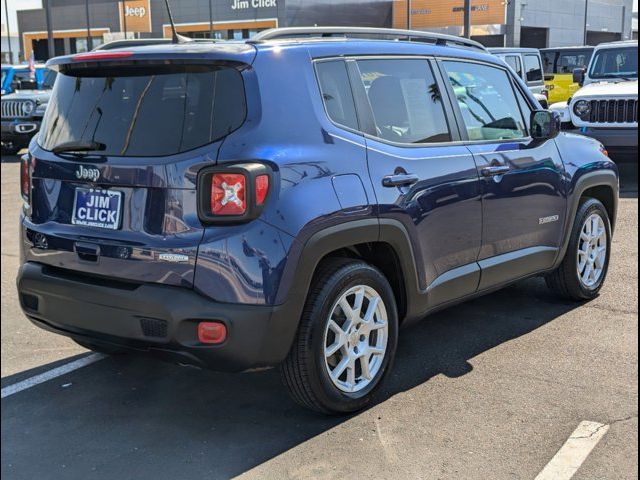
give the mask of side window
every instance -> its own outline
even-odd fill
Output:
[[[520,77],[522,77],[522,66],[520,56],[514,55],[509,55],[505,57],[506,64],[507,63],[514,71]]]
[[[508,72],[501,68],[473,63],[450,61],[445,61],[444,64],[462,113],[469,139],[474,141],[483,140],[495,140],[523,138],[527,136],[526,127]]]
[[[546,52],[542,52],[541,54],[543,61],[544,73],[551,74],[558,73],[555,71],[556,57],[556,52],[552,51],[548,51]]]
[[[524,55],[524,59],[526,76],[526,81],[528,82],[539,81],[543,79],[542,70],[542,65],[541,67],[539,55],[528,54]]]
[[[376,126],[377,136],[385,140],[397,143],[412,144],[434,143],[452,141],[446,118],[441,93],[427,60],[395,59],[357,61],[362,81],[368,97]]]
[[[341,125],[358,131],[358,124],[354,101],[345,64],[342,60],[322,62],[317,64],[317,71],[321,93],[329,118],[334,122]]]
[[[561,53],[558,64],[558,73],[572,73],[575,69],[580,68],[586,68],[587,65],[590,58],[587,53],[579,52],[571,52],[567,53]]]

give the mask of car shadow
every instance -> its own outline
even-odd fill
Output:
[[[349,416],[329,417],[306,411],[292,402],[281,385],[277,369],[248,374],[223,374],[160,363],[141,357],[124,355],[107,359],[3,400],[2,409],[3,473],[11,473],[11,478],[36,478],[45,474],[67,473],[80,478],[233,478],[348,420]],[[411,389],[442,373],[453,381],[473,370],[471,359],[508,341],[530,333],[580,305],[560,300],[547,290],[542,279],[530,279],[485,297],[445,310],[401,331],[395,366],[376,402],[382,402],[397,394]]]

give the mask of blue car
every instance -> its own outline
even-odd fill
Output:
[[[502,62],[473,41],[421,32],[346,28],[304,28],[266,31],[247,41],[172,43],[126,46],[51,59],[47,65],[60,72],[39,133],[22,160],[21,268],[16,282],[23,311],[36,326],[70,337],[91,350],[106,352],[146,352],[176,362],[227,371],[245,371],[277,366],[292,397],[304,407],[331,414],[351,412],[367,407],[392,367],[400,328],[433,312],[532,276],[544,276],[552,289],[565,298],[582,302],[597,296],[607,276],[618,203],[618,170],[599,141],[560,131],[557,115],[541,108],[523,82]]]
[[[31,72],[28,65],[5,65],[3,64],[1,68],[1,78],[0,82],[2,95],[9,94],[17,90],[41,90],[50,89],[54,82],[56,73],[46,68],[42,65],[37,65],[33,74]]]

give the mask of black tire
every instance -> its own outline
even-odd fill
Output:
[[[350,259],[336,258],[327,261],[320,265],[315,275],[305,304],[296,338],[290,352],[281,367],[282,378],[292,398],[303,407],[326,414],[344,414],[361,410],[369,404],[386,376],[391,369],[397,346],[398,326],[398,315],[393,291],[384,275],[376,268],[363,262]],[[340,390],[331,380],[325,364],[324,352],[325,332],[333,307],[343,293],[359,284],[373,288],[379,295],[387,312],[388,329],[386,350],[378,371],[361,391],[350,393]]]
[[[76,343],[85,348],[92,351],[109,355],[120,355],[126,353],[126,350],[113,345],[103,344],[95,344],[87,341],[81,340],[73,339]]]
[[[563,297],[571,300],[580,301],[591,300],[597,296],[603,285],[608,272],[611,250],[611,223],[606,209],[602,203],[596,199],[586,197],[578,209],[572,229],[568,247],[563,260],[559,267],[546,277],[546,281],[549,288]],[[582,282],[578,273],[578,249],[581,244],[581,231],[587,219],[594,214],[598,214],[604,222],[606,233],[606,258],[602,273],[598,281],[593,286],[587,286]]]

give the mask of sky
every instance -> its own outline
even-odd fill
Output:
[[[26,9],[41,8],[42,4],[41,0],[6,0],[8,7],[10,27],[10,31],[14,36],[17,32],[17,17],[15,13],[17,9]],[[5,0],[1,0],[1,20],[2,24],[6,24]]]

